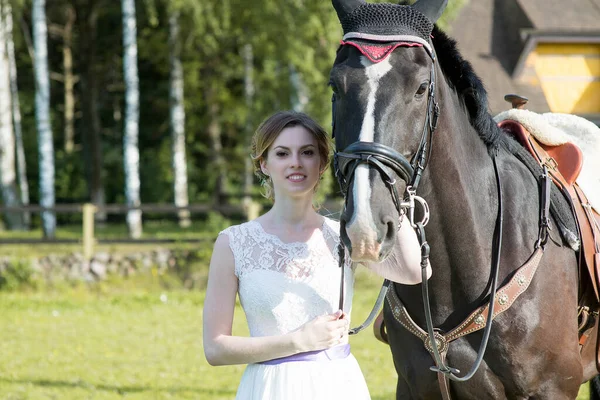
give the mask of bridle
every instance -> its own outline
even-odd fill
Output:
[[[424,45],[421,39],[415,38],[426,50],[432,61],[428,91],[427,112],[419,145],[410,161],[396,150],[380,143],[364,142],[354,142],[342,151],[334,153],[334,165],[336,177],[345,200],[344,209],[347,205],[349,188],[358,165],[365,165],[378,171],[390,193],[399,218],[398,230],[404,215],[408,213],[408,218],[417,235],[420,245],[421,252],[422,292],[427,330],[427,336],[430,346],[426,346],[434,359],[436,365],[430,368],[441,376],[457,381],[466,381],[474,375],[483,360],[491,330],[498,282],[498,276],[502,237],[503,208],[502,203],[502,187],[497,165],[495,151],[491,155],[493,162],[496,180],[498,201],[498,212],[495,225],[491,273],[492,278],[487,319],[482,341],[474,364],[469,372],[461,377],[455,375],[461,372],[445,363],[445,354],[441,355],[441,345],[438,341],[439,334],[433,326],[429,298],[429,290],[427,276],[430,248],[427,242],[424,228],[428,221],[429,213],[426,201],[416,194],[423,172],[427,166],[431,155],[432,142],[440,111],[435,95],[436,73],[436,56],[430,43]],[[370,324],[380,308],[391,282],[385,280],[373,309],[365,322],[358,327],[350,330],[348,334],[355,334]],[[340,298],[340,309],[343,309],[344,295],[344,268],[346,251],[341,239],[341,231],[338,252],[341,271]],[[407,183],[405,192],[401,198],[395,186],[396,177]],[[424,218],[418,222],[414,220],[415,203],[419,203],[423,210]],[[332,131],[335,136],[335,92],[332,98]],[[378,41],[389,41],[389,37],[370,35],[369,40]],[[352,37],[353,33],[344,35],[344,40]]]
[[[414,214],[415,201],[419,203],[423,209],[424,215],[421,225],[425,226],[429,218],[428,206],[424,199],[416,195],[416,190],[418,186],[423,172],[428,162],[434,132],[436,128],[439,114],[439,107],[435,97],[435,54],[430,46],[419,40],[432,59],[432,63],[428,88],[427,113],[419,145],[414,155],[410,161],[403,155],[391,147],[377,142],[354,142],[341,152],[334,152],[334,172],[345,200],[344,209],[347,207],[348,191],[357,167],[362,164],[375,168],[381,175],[384,182],[389,191],[400,220],[407,210],[412,218]],[[390,280],[385,279],[383,283],[373,309],[363,324],[358,327],[349,330],[349,334],[355,334],[361,331],[373,321],[382,304],[390,284]],[[344,297],[344,277],[345,247],[340,239],[338,250],[338,254],[341,270],[339,309],[343,309]],[[406,196],[400,196],[396,187],[396,177],[410,184],[406,186]],[[332,98],[332,136],[335,137],[336,105],[336,97],[334,92]],[[351,39],[353,34],[344,35],[344,39]],[[376,40],[374,36],[370,35],[368,40]],[[343,46],[349,42],[342,42]]]

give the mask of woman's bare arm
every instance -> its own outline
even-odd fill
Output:
[[[341,334],[347,329],[347,320],[339,318],[339,313],[321,316],[306,324],[296,331],[284,335],[260,337],[248,337],[232,336],[232,325],[238,284],[238,280],[234,272],[234,258],[229,245],[229,238],[225,235],[220,235],[215,243],[210,264],[208,283],[204,305],[203,316],[203,345],[206,358],[210,365],[226,365],[254,363],[287,356],[301,352],[324,349],[339,343]]]

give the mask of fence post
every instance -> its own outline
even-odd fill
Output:
[[[83,217],[83,256],[86,261],[89,261],[92,257],[94,253],[95,238],[94,237],[94,215],[97,209],[95,205],[89,203],[85,203],[82,207]]]

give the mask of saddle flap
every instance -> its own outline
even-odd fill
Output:
[[[549,146],[541,144],[541,147],[556,161],[558,169],[568,184],[573,185],[580,174],[583,164],[583,155],[580,149],[573,143],[568,142],[558,146]]]
[[[551,146],[540,143],[517,121],[509,120],[503,120],[498,125],[510,134],[535,157],[543,164],[545,163],[551,168],[557,168],[568,186],[573,185],[580,174],[583,164],[583,155],[579,147],[574,144],[569,142],[556,146]],[[535,145],[542,148],[546,152],[549,157],[547,160],[540,159],[541,155],[535,149],[532,141],[535,141]]]

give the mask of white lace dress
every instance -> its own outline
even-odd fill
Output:
[[[235,262],[235,273],[239,281],[239,297],[249,325],[250,335],[254,337],[286,334],[318,316],[337,311],[339,301],[340,272],[337,253],[339,222],[326,218],[323,225],[307,242],[284,243],[276,236],[265,232],[260,223],[252,221],[228,228],[220,234],[227,234]],[[370,399],[367,386],[356,359],[351,353],[347,358],[324,361],[303,361],[285,362],[275,365],[249,364],[242,377],[236,396],[236,400],[361,400]],[[354,281],[353,270],[348,262],[345,267],[345,300],[344,311],[350,316]]]

